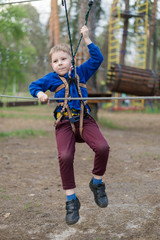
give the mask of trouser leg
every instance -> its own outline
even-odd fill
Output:
[[[64,121],[59,123],[58,124],[55,131],[56,131],[56,137],[58,153],[59,162],[61,178],[62,180],[62,185],[64,190],[76,188],[75,182],[74,173],[73,161],[74,163],[75,144],[75,136],[73,132],[70,124],[69,121]]]
[[[109,154],[109,146],[107,142],[101,132],[98,126],[94,120],[90,116],[90,119],[84,120],[83,134],[83,138],[85,142],[89,145],[91,149],[95,152],[94,165],[92,172],[95,175],[99,176],[103,176],[106,170]]]

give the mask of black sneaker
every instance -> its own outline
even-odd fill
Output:
[[[78,222],[79,218],[79,214],[80,204],[78,197],[75,201],[73,198],[73,200],[66,202],[66,223],[69,225],[76,224],[74,223]]]
[[[90,182],[89,186],[94,195],[94,198],[96,203],[99,207],[104,208],[108,206],[108,200],[105,190],[105,184],[103,183],[97,185],[99,186],[97,186],[93,184],[93,178]]]

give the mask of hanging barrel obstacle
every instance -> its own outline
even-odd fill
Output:
[[[124,93],[139,96],[149,96],[160,95],[160,75],[156,73],[152,70],[136,68],[133,67],[116,64],[112,65],[109,72],[107,76],[107,88],[111,91],[113,92]]]

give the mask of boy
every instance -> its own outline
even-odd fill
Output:
[[[95,202],[100,207],[107,207],[108,201],[105,191],[105,185],[102,181],[102,177],[106,170],[109,152],[109,147],[107,142],[101,133],[96,123],[90,114],[90,110],[87,104],[79,100],[63,101],[59,99],[57,108],[55,110],[54,114],[56,121],[56,126],[55,130],[60,170],[63,188],[66,193],[67,202],[66,203],[66,224],[75,224],[79,219],[80,202],[75,193],[75,184],[73,164],[74,160],[75,144],[77,142],[86,142],[92,149],[95,153],[94,166],[92,173],[93,173],[93,177],[90,182],[89,186],[94,195]],[[97,70],[103,61],[103,57],[98,47],[94,45],[89,37],[88,28],[84,25],[81,30],[81,33],[85,42],[89,49],[90,57],[87,61],[80,66],[76,68],[77,77],[78,81],[74,78],[75,74],[75,69],[72,70],[70,79],[68,73],[70,69],[72,57],[68,45],[60,44],[53,47],[50,52],[51,64],[53,71],[42,78],[30,84],[29,89],[32,96],[37,97],[42,102],[47,101],[48,97],[44,92],[48,90],[55,93],[56,98],[68,97],[69,95],[72,97],[87,97],[88,93],[85,84],[89,79]],[[82,115],[84,119],[80,119]]]

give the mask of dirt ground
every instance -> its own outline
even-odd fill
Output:
[[[0,138],[0,240],[80,240],[156,240],[160,239],[160,130],[160,115],[156,114],[132,113],[113,113],[102,110],[99,111],[99,116],[113,121],[116,125],[124,127],[124,129],[112,129],[101,126],[100,127],[110,146],[110,156],[106,174],[103,180],[106,184],[107,193],[109,200],[109,206],[105,209],[100,209],[94,202],[92,193],[89,189],[88,185],[91,178],[91,173],[94,155],[91,149],[85,144],[77,144],[75,158],[75,172],[77,187],[76,193],[81,202],[80,219],[78,223],[72,226],[65,225],[65,196],[61,186],[61,181],[59,171],[52,116],[52,106],[46,106],[38,107],[34,106],[7,109],[1,108],[0,128],[0,132],[5,132],[23,129],[34,129],[46,131],[47,136],[29,137],[24,138],[14,137],[10,137]]]

